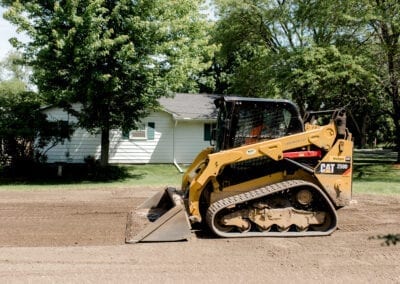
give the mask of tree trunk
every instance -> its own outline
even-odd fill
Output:
[[[395,139],[397,155],[397,162],[395,162],[400,164],[400,99],[398,96],[397,100],[395,97],[394,102],[394,113],[393,118],[395,126]]]
[[[364,118],[361,129],[361,133],[360,144],[361,148],[366,148],[367,146],[368,141],[367,136],[367,131],[370,123],[370,119],[368,115],[365,115]]]
[[[100,164],[103,168],[104,167],[108,165],[109,157],[109,148],[110,144],[109,137],[109,133],[110,131],[108,127],[104,127],[101,131],[101,151]]]
[[[394,121],[395,127],[395,137],[397,156],[397,163],[400,163],[400,106],[399,81],[398,64],[397,60],[399,55],[399,38],[400,32],[393,30],[393,25],[382,23],[381,26],[382,36],[387,52],[387,61],[389,81],[389,87],[388,94],[392,97],[393,110],[392,117]]]
[[[396,136],[397,140],[396,138],[397,142],[396,140],[397,146],[397,159],[396,163],[399,164],[400,164],[400,141],[399,136],[400,138],[400,133],[399,133],[400,131],[397,131],[397,138]]]

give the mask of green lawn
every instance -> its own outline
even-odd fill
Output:
[[[168,164],[157,164],[153,165],[131,165],[121,166],[124,170],[125,173],[123,177],[116,180],[106,181],[75,180],[65,179],[49,179],[51,180],[41,179],[34,182],[18,181],[8,181],[5,183],[0,184],[0,190],[27,190],[66,189],[64,188],[73,189],[85,188],[86,189],[103,187],[102,188],[112,187],[114,188],[132,186],[180,186],[182,175],[175,166]]]
[[[152,186],[156,187],[171,186],[179,187],[181,181],[182,175],[173,165],[167,164],[159,164],[157,165],[137,165],[121,166],[124,172],[124,176],[115,180],[104,182],[84,180],[60,180],[54,179],[48,180],[44,179],[33,182],[19,181],[11,181],[0,183],[0,190],[17,190],[66,189],[64,188],[77,189],[83,188],[87,189],[103,187],[101,188],[115,188],[131,186]],[[389,194],[400,194],[400,166],[395,165],[396,153],[388,151],[355,151],[354,158],[353,189],[354,193]]]
[[[353,191],[357,193],[389,194],[400,194],[400,165],[395,165],[396,158],[397,153],[389,151],[378,150],[376,151],[355,151],[354,158]]]

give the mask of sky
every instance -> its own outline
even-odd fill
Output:
[[[5,10],[4,8],[0,7],[0,15],[1,13],[0,20],[0,60],[3,60],[6,56],[8,52],[12,51],[12,47],[8,41],[9,38],[14,37],[18,35],[16,32],[16,27],[12,25],[2,17]]]

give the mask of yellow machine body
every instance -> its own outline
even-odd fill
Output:
[[[272,125],[269,112],[276,112],[285,108],[292,112],[291,119],[297,123],[296,113],[287,101],[271,101],[239,98],[229,99],[223,98],[215,104],[229,114],[223,116],[220,123],[220,136],[223,142],[216,146],[207,148],[200,152],[183,176],[181,190],[168,189],[153,202],[148,203],[144,206],[149,211],[162,207],[169,203],[165,211],[172,210],[179,213],[180,228],[171,230],[175,233],[173,238],[164,237],[158,233],[155,238],[149,237],[149,241],[169,241],[187,239],[189,234],[184,226],[197,223],[209,226],[214,233],[222,237],[287,236],[328,235],[336,229],[337,221],[336,210],[348,204],[352,197],[352,179],[353,147],[352,136],[345,126],[345,116],[343,111],[336,112],[325,125],[318,125],[311,120],[301,125],[294,133],[282,134],[289,126],[288,112],[284,113],[286,117],[280,116],[286,127],[279,125],[280,136],[267,139],[261,135],[241,138],[240,146],[233,139],[233,132],[237,137],[241,125],[232,126],[232,121],[245,117],[236,109],[242,106],[242,112],[247,114],[253,112],[263,113],[264,117]],[[147,241],[143,234],[136,234],[140,237],[132,237],[132,218],[139,213],[133,210],[127,229],[130,228],[127,242]],[[154,218],[151,227],[156,228],[146,235],[152,236],[153,231],[164,230],[167,225],[161,224],[161,218]],[[177,202],[164,202],[175,193]],[[176,234],[176,230],[181,230],[182,234]],[[235,132],[230,131],[234,126]],[[178,220],[173,222],[175,227]]]

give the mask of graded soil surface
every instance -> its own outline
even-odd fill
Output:
[[[351,205],[338,211],[339,219],[338,230],[328,237],[221,239],[209,235],[193,236],[187,242],[124,244],[127,213],[160,189],[132,187],[113,189],[63,190],[22,192],[14,191],[0,191],[0,283],[213,283],[400,283],[400,244],[393,246],[382,246],[382,240],[369,239],[374,236],[391,233],[400,233],[400,196],[355,195]]]

